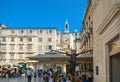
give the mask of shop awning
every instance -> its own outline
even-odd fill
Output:
[[[64,63],[62,62],[67,63],[69,63],[70,59],[70,56],[66,56],[65,54],[38,54],[38,55],[27,57],[28,59],[33,60],[38,60],[40,62],[45,63],[43,62],[48,63],[52,63],[50,62],[59,63]],[[88,54],[86,55],[80,55],[77,57],[77,61],[87,61],[85,60],[89,61],[90,59],[90,62],[92,58],[92,54]]]

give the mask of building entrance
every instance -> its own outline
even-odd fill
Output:
[[[120,53],[115,55],[114,55],[110,57],[110,66],[111,70],[110,68],[111,75],[110,73],[111,77],[110,82],[120,82]]]

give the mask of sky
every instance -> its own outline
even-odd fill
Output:
[[[81,31],[80,30],[82,26],[82,21],[86,6],[87,2],[87,0],[0,0],[0,24],[4,24],[8,25],[8,26],[13,28],[24,27],[29,27],[33,28],[38,27],[56,27],[56,28],[61,30],[62,33],[64,30],[64,25],[66,20],[68,20],[69,24],[70,33],[71,32],[73,32],[75,30]]]

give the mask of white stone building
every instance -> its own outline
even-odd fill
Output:
[[[26,57],[33,56],[38,54],[47,52],[51,50],[52,49],[56,49],[56,47],[57,41],[56,43],[57,36],[57,32],[56,28],[7,28],[5,29],[1,29],[1,53],[0,58],[2,59],[3,57],[3,62],[15,63],[22,62],[27,62]]]
[[[47,28],[27,28],[19,27],[21,28],[15,27],[17,28],[11,28],[2,24],[0,26],[1,30],[0,28],[0,61],[1,65],[4,64],[10,63],[17,64],[21,62],[28,63],[30,63],[27,65],[32,65],[36,63],[33,63],[38,61],[29,60],[27,57],[34,56],[40,54],[44,54],[48,52],[50,52],[50,50],[61,50],[65,51],[69,49],[67,48],[73,48],[74,46],[74,36],[75,38],[74,34],[70,33],[69,30],[69,26],[67,28],[66,25],[70,25],[68,23],[67,21],[65,24],[65,29],[64,33],[61,33],[60,31],[53,27],[52,28],[48,27],[50,28],[45,27]]]

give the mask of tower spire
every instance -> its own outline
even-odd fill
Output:
[[[68,20],[66,20],[65,25],[65,31],[63,32],[68,33],[69,33],[69,25]]]

